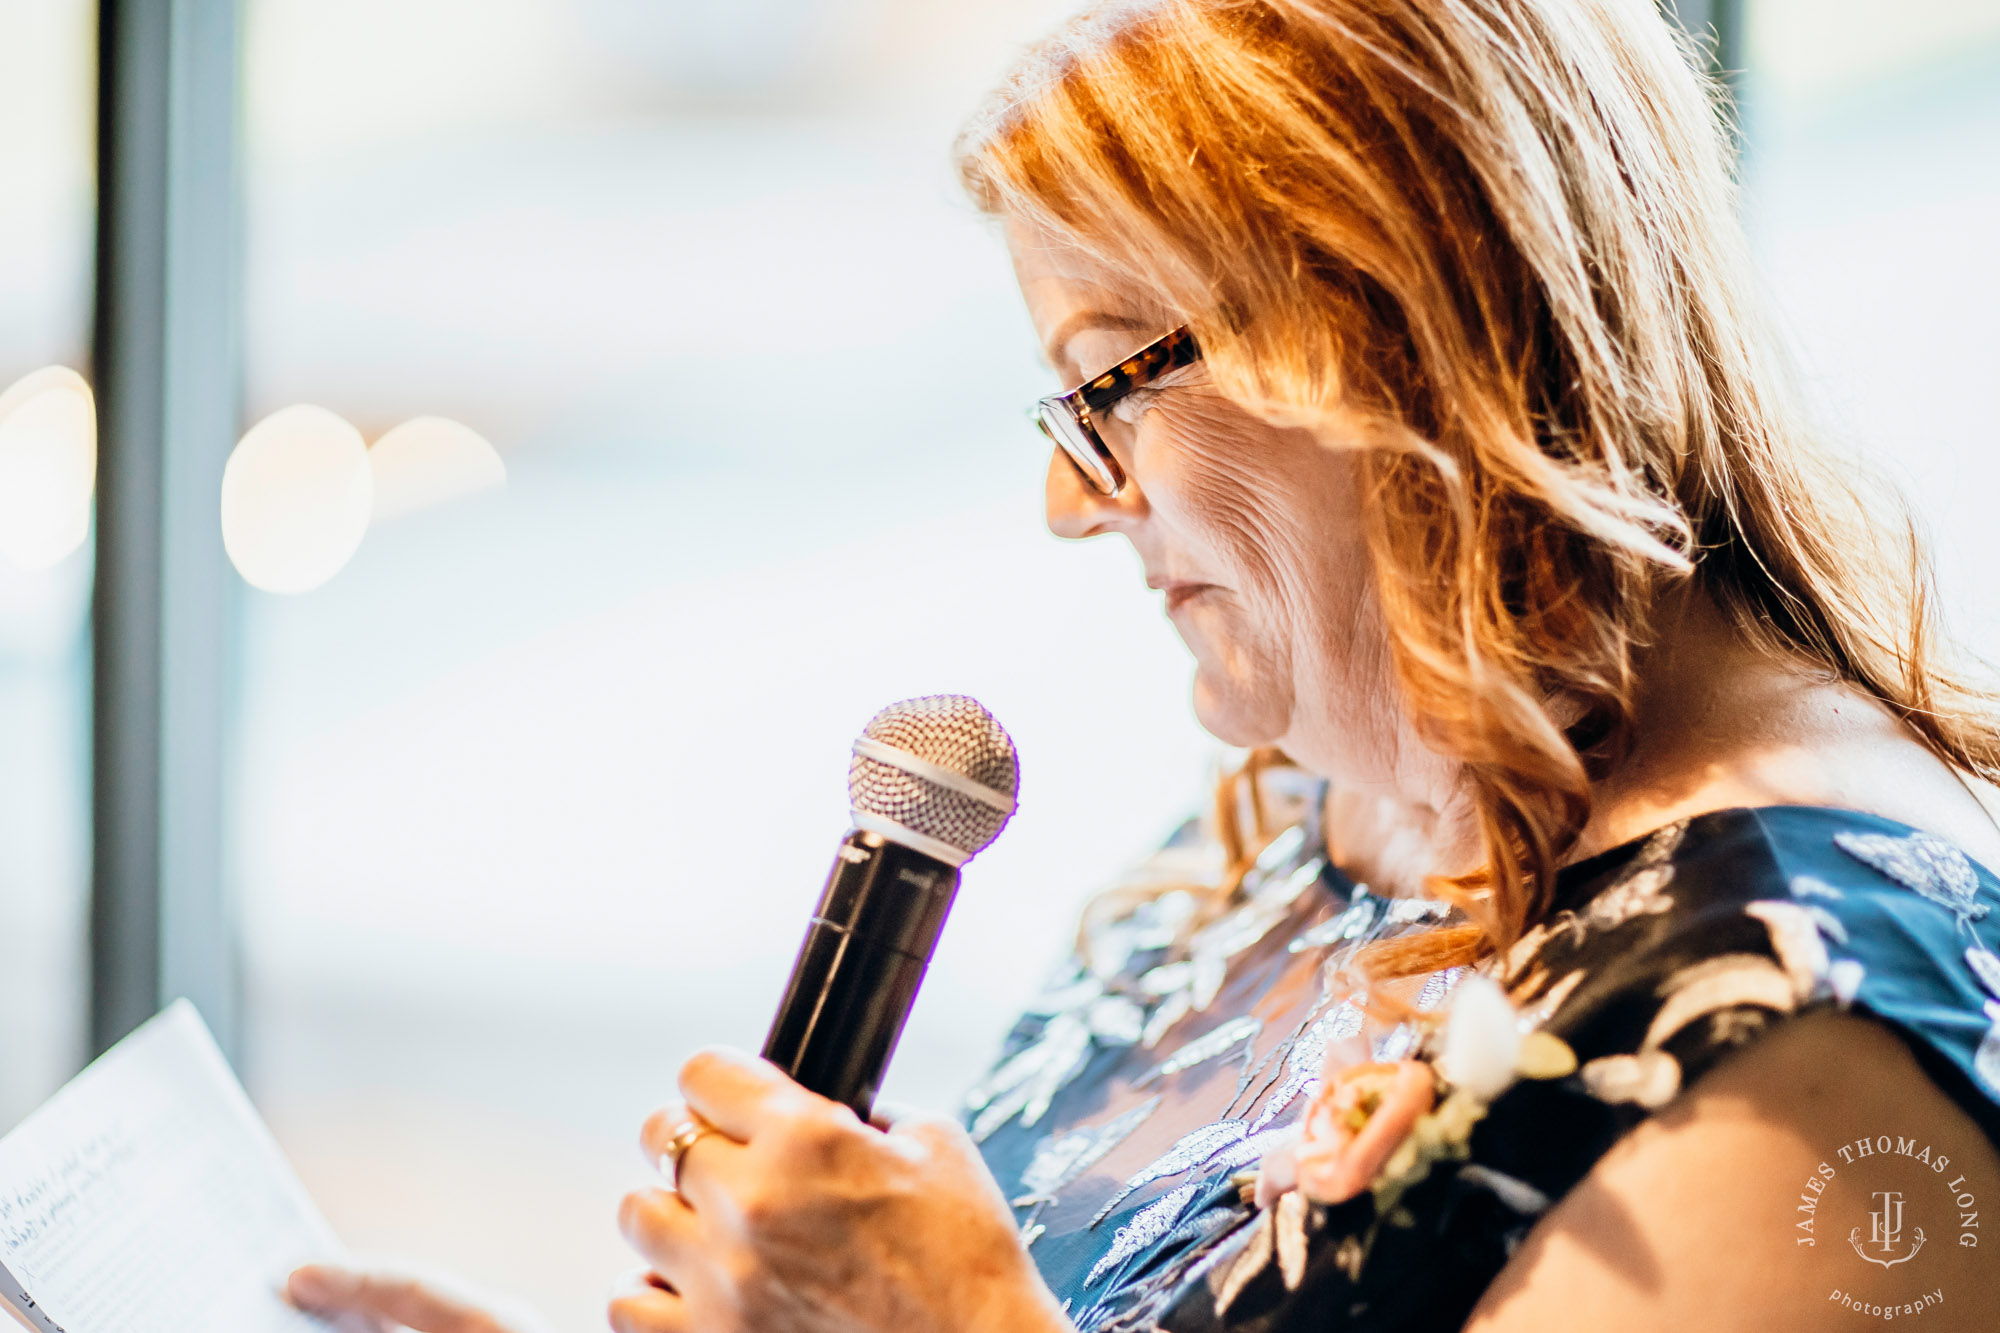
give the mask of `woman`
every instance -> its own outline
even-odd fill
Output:
[[[1090,14],[1029,55],[961,144],[964,179],[1002,225],[1047,356],[1075,391],[1043,402],[1049,525],[1062,536],[1129,539],[1194,657],[1200,720],[1252,756],[1205,831],[1224,865],[1205,892],[1138,883],[1097,905],[1076,955],[969,1100],[967,1126],[917,1118],[871,1129],[740,1054],[698,1054],[644,1142],[677,1165],[677,1187],[628,1197],[620,1221],[650,1269],[611,1305],[616,1329],[1810,1329],[1903,1313],[1964,1330],[2000,1325],[2000,1278],[1977,1202],[2000,1198],[2000,880],[2000,833],[1967,782],[2000,774],[1995,697],[1948,661],[1909,524],[1815,445],[1751,295],[1721,118],[1650,0],[1151,0]],[[495,1326],[424,1291],[309,1269],[293,1290],[311,1308],[371,1310],[429,1330]],[[1182,870],[1205,854],[1194,834],[1165,854]]]

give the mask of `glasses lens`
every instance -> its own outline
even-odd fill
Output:
[[[1122,488],[1122,473],[1090,429],[1061,404],[1045,402],[1038,406],[1035,418],[1043,433],[1059,447],[1093,488],[1106,495],[1114,495]]]

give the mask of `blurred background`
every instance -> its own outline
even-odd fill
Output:
[[[1200,799],[1212,750],[1187,708],[1187,659],[1120,546],[1061,547],[1039,527],[1044,451],[1020,412],[1049,387],[993,232],[955,193],[949,139],[1016,52],[1070,6],[1038,0],[242,0],[242,424],[294,403],[330,408],[371,439],[416,415],[459,420],[498,450],[507,484],[378,522],[335,578],[296,597],[234,588],[223,861],[243,970],[239,1068],[312,1191],[353,1246],[444,1266],[533,1300],[565,1330],[600,1326],[603,1288],[627,1264],[610,1216],[620,1190],[641,1178],[635,1129],[698,1043],[758,1043],[844,817],[844,747],[877,706],[910,693],[975,693],[1013,730],[1025,759],[1021,814],[973,868],[887,1094],[944,1107],[979,1069],[1065,937],[1075,906]],[[1951,615],[1979,652],[2000,657],[1994,401],[2000,382],[2000,0],[1746,0],[1738,37],[1748,219],[1769,285],[1839,434],[1899,477],[1934,531]],[[0,564],[0,1129],[30,1110],[88,1056],[92,542],[43,570]],[[96,8],[80,0],[0,0],[0,387],[51,363],[88,370],[92,299]]]

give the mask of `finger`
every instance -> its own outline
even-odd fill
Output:
[[[498,1326],[479,1309],[445,1297],[415,1279],[403,1275],[380,1272],[361,1273],[329,1265],[308,1265],[293,1272],[287,1282],[287,1298],[301,1310],[320,1315],[363,1314],[403,1325],[422,1333],[498,1333]]]
[[[693,1326],[687,1314],[684,1300],[643,1277],[635,1277],[621,1283],[614,1291],[608,1307],[608,1320],[615,1333],[687,1333]]]
[[[682,1148],[677,1162],[667,1155],[672,1140],[693,1116],[684,1104],[673,1104],[649,1117],[641,1132],[642,1151],[666,1179],[671,1189],[697,1210],[716,1207],[728,1191],[724,1181],[732,1176],[732,1164],[725,1159],[745,1152],[744,1146],[719,1131],[706,1132]]]
[[[689,1277],[699,1255],[700,1235],[699,1222],[694,1211],[676,1192],[653,1189],[631,1192],[621,1202],[618,1217],[620,1231],[634,1250],[677,1290],[687,1290]]]
[[[327,1266],[309,1265],[288,1275],[280,1293],[283,1299],[294,1308],[324,1321],[330,1327],[335,1325],[344,1330],[356,1330],[368,1333],[401,1333],[401,1325],[394,1326],[379,1317],[363,1314],[327,1300],[327,1292],[319,1275]]]
[[[690,1108],[728,1136],[746,1144],[764,1126],[785,1115],[796,1114],[801,1101],[815,1098],[769,1063],[731,1048],[717,1046],[697,1051],[681,1068],[678,1085]]]
[[[613,1286],[612,1299],[625,1295],[636,1294],[648,1289],[674,1294],[674,1288],[664,1277],[649,1268],[641,1267],[627,1271]]]
[[[736,1142],[696,1113],[685,1102],[675,1101],[666,1104],[649,1116],[641,1127],[641,1149],[649,1164],[668,1174],[668,1168],[661,1163],[668,1155],[676,1137],[691,1124],[697,1125],[732,1143]]]
[[[659,1167],[665,1172],[660,1160],[666,1156],[670,1142],[679,1129],[693,1119],[693,1114],[684,1101],[675,1100],[667,1102],[649,1116],[642,1126],[640,1140],[642,1153],[649,1165]]]

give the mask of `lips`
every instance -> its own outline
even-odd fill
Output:
[[[1161,589],[1164,593],[1166,610],[1170,616],[1202,595],[1214,589],[1215,585],[1192,582],[1177,582],[1164,585]]]

